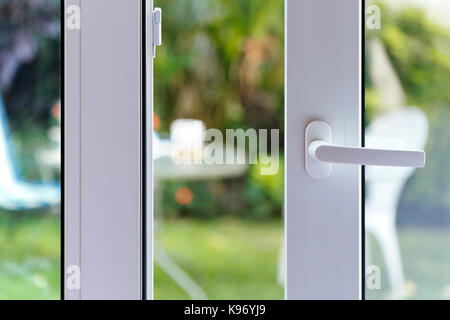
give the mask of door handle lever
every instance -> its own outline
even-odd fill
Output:
[[[329,144],[322,140],[315,140],[309,144],[308,149],[309,156],[319,161],[333,163],[382,166],[406,167],[423,168],[425,165],[425,152],[416,150],[403,150],[377,149],[353,147]]]
[[[317,179],[325,179],[331,172],[331,163],[383,166],[400,167],[408,167],[421,168],[425,166],[425,152],[420,150],[405,150],[383,149],[366,148],[336,145],[332,144],[331,139],[331,128],[324,121],[313,121],[307,126],[305,134],[305,158],[306,170],[311,177]]]

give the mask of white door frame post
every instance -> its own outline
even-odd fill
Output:
[[[362,299],[361,193],[361,167],[333,163],[333,170],[326,179],[318,180],[312,178],[305,168],[305,129],[314,120],[325,121],[333,130],[333,143],[350,146],[361,146],[362,109],[361,104],[361,35],[362,3],[358,0],[286,0],[286,46],[286,146],[286,214],[285,226],[287,250],[287,267],[286,298],[291,299]]]
[[[151,208],[151,197],[145,201],[145,191],[151,190],[151,180],[149,185],[144,173],[151,175],[151,166],[145,170],[144,155],[145,148],[151,148],[151,139],[145,140],[144,114],[151,114],[152,99],[145,99],[145,81],[148,89],[152,83],[152,78],[145,79],[144,57],[145,47],[143,26],[145,18],[144,3],[139,0],[65,0],[64,6],[66,25],[64,32],[65,73],[64,78],[64,160],[64,221],[64,245],[65,299],[140,299],[144,297],[143,270],[143,224],[146,207]],[[69,20],[79,8],[80,28],[72,22],[69,29]],[[80,270],[80,288],[74,287],[73,277],[76,267]],[[147,257],[151,252],[151,239],[147,244]]]

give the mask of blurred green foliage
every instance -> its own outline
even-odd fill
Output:
[[[415,106],[425,111],[430,123],[429,137],[426,148],[427,154],[427,165],[425,169],[418,170],[409,181],[403,193],[399,209],[399,222],[405,224],[431,225],[440,226],[450,224],[450,168],[449,164],[450,148],[450,30],[432,21],[424,9],[407,7],[397,10],[393,10],[387,1],[374,1],[381,8],[382,30],[366,30],[366,39],[378,38],[382,41],[406,94],[406,102],[408,106]],[[380,104],[380,100],[371,80],[369,66],[371,62],[366,47],[366,99],[367,123],[384,108]]]
[[[175,1],[156,1],[154,6],[160,6],[164,13],[164,39],[162,47],[158,48],[157,57],[155,61],[155,110],[162,120],[162,129],[167,131],[171,121],[177,118],[196,118],[204,120],[208,127],[223,129],[236,127],[245,128],[283,128],[284,120],[284,56],[283,51],[284,17],[282,0],[215,1],[201,0],[179,0]]]
[[[280,169],[278,173],[274,175],[260,175],[260,165],[254,165],[249,167],[249,173],[244,177],[227,181],[202,182],[188,181],[168,182],[156,189],[162,189],[162,194],[157,193],[155,197],[160,197],[158,203],[162,203],[162,208],[156,208],[157,214],[162,211],[167,218],[188,217],[192,217],[206,219],[216,218],[227,216],[243,219],[260,220],[265,220],[281,216],[284,199],[284,159],[280,159]],[[183,205],[177,202],[175,197],[176,191],[183,187],[187,187],[193,192],[193,201],[186,205]]]
[[[384,1],[379,1],[375,3],[381,6],[382,30],[372,30],[366,29],[366,39],[377,38],[381,40],[385,46],[390,59],[399,77],[407,96],[407,104],[422,108],[429,116],[440,106],[448,107],[450,100],[450,30],[438,25],[431,21],[426,12],[422,9],[411,7],[406,7],[401,10],[392,10]],[[366,51],[366,91],[367,99],[366,108],[370,110],[378,110],[381,106],[377,105],[376,93],[373,88],[368,67],[370,63],[370,58]]]
[[[155,111],[161,120],[161,131],[167,133],[171,122],[178,118],[194,118],[203,120],[209,128],[225,129],[230,128],[280,129],[280,143],[284,140],[284,0],[213,1],[205,0],[178,0],[174,1],[155,1],[155,6],[161,7],[163,12],[163,44],[157,51],[155,62]],[[204,183],[198,182],[171,182],[166,184],[163,193],[163,212],[169,216],[193,216],[207,219],[224,215],[260,219],[280,216],[282,209],[284,182],[282,169],[276,176],[259,176],[259,166],[252,166],[246,177],[231,180]],[[188,186],[195,196],[190,205],[181,205],[175,201],[174,194],[182,186]]]

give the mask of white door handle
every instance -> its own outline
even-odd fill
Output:
[[[423,168],[425,164],[425,151],[407,150],[376,149],[342,146],[329,144],[322,140],[315,140],[309,144],[308,149],[309,156],[317,160],[324,162],[350,164],[365,165],[384,166],[407,167]]]
[[[331,163],[366,165],[421,168],[425,166],[425,152],[418,150],[406,150],[378,149],[344,146],[332,144],[331,140],[332,136],[330,127],[324,121],[313,121],[307,126],[305,134],[305,158],[306,170],[310,176],[316,179],[322,179],[327,177],[331,172]]]

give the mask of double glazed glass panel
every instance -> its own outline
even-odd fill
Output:
[[[367,1],[366,5],[365,74],[366,146],[382,146],[396,148],[424,149],[427,153],[426,168],[417,170],[397,168],[366,167],[365,218],[366,242],[365,248],[367,278],[366,299],[450,299],[450,273],[449,269],[450,245],[450,184],[449,180],[450,132],[449,122],[450,116],[450,3],[446,1],[423,1],[406,0],[402,1]],[[378,18],[381,24],[373,23]]]
[[[163,44],[156,52],[154,76],[154,219],[154,295],[156,299],[283,299],[284,266],[283,239],[284,164],[284,61],[283,56],[284,4],[281,0],[221,1],[190,0],[186,1],[155,1],[154,6],[163,8]],[[213,142],[222,144],[210,154],[208,148]],[[205,133],[214,134],[214,139],[202,141]],[[244,145],[236,137],[245,132]]]

